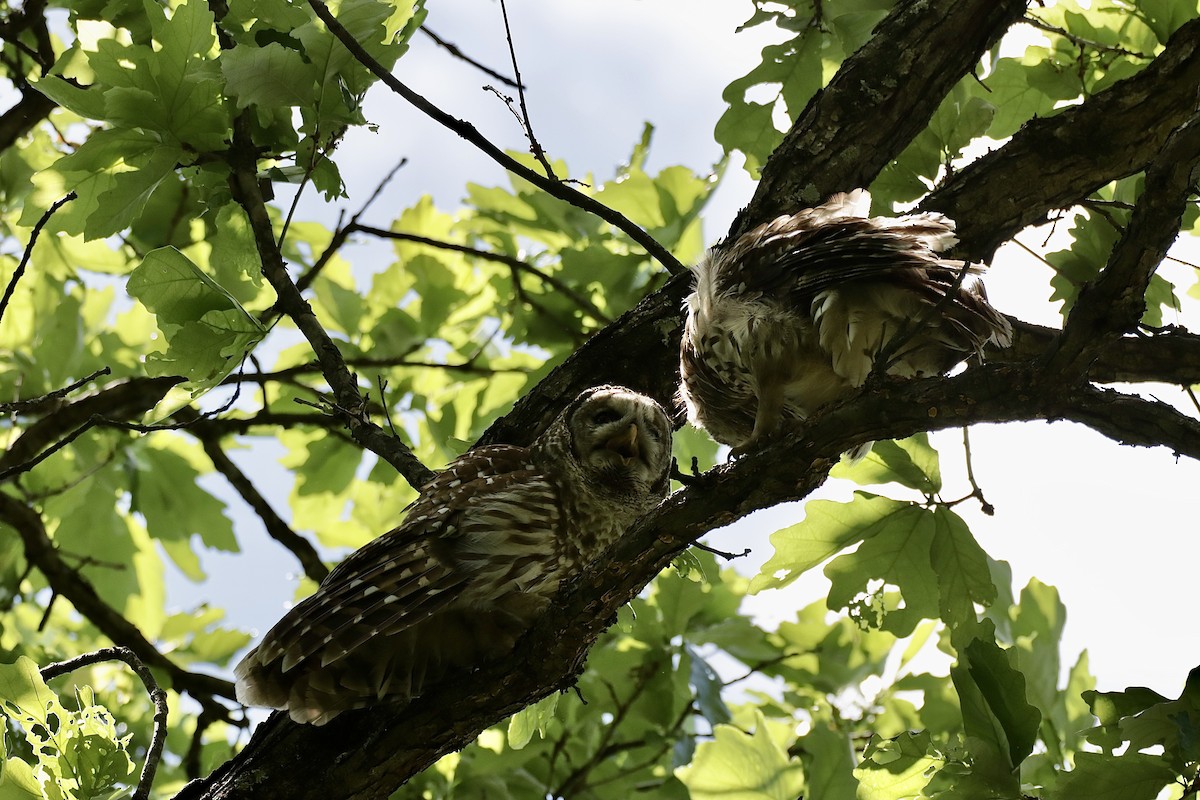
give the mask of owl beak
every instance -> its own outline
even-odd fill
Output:
[[[621,456],[623,461],[627,465],[640,455],[638,431],[637,423],[632,423],[623,432],[613,437],[606,443],[605,448]]]

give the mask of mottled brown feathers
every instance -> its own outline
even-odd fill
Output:
[[[665,412],[653,400],[621,387],[603,386],[577,396],[530,448],[499,446],[477,448],[454,461],[428,484],[399,526],[353,553],[332,571],[317,592],[289,611],[235,669],[240,702],[288,710],[295,721],[322,724],[342,711],[382,701],[405,701],[450,670],[469,667],[507,651],[546,605],[562,579],[594,560],[641,514],[653,508],[667,493],[671,429]]]
[[[910,377],[941,374],[988,345],[1006,346],[1012,337],[1009,321],[989,304],[978,276],[984,267],[943,258],[938,254],[955,243],[953,222],[939,214],[918,214],[893,218],[868,218],[870,199],[864,189],[831,197],[825,204],[763,224],[726,246],[715,248],[694,268],[695,289],[686,302],[686,320],[681,349],[681,396],[691,421],[739,454],[760,447],[782,428],[793,427],[825,403],[846,397],[863,384],[879,353],[900,335],[889,374]]]

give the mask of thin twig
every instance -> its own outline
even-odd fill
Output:
[[[974,475],[972,453],[968,427],[963,427],[962,431],[966,469],[968,480],[973,490],[972,495],[979,500],[982,512],[989,516],[994,516],[996,508],[984,498],[983,492]]]
[[[344,211],[339,214],[339,220],[329,243],[313,265],[297,278],[295,283],[298,291],[303,292],[311,285],[332,258],[346,242],[350,233],[350,229],[378,198],[384,189],[399,170],[407,164],[407,157],[400,160],[379,182],[369,197],[352,217],[348,226],[342,226],[342,215]],[[272,306],[259,314],[258,319],[261,324],[269,325],[281,312],[278,299]]]
[[[6,481],[10,477],[30,471],[48,458],[74,441],[85,432],[96,425],[101,419],[98,415],[94,415],[69,434],[33,458],[0,471],[0,482]]]
[[[38,397],[13,401],[5,403],[0,403],[0,413],[24,413],[44,405],[52,401],[60,399],[90,382],[101,376],[111,374],[111,368],[105,367],[67,386]]]
[[[390,412],[390,405],[387,401],[386,394],[388,383],[381,373],[377,378],[377,383],[380,394],[380,403],[383,409],[385,419],[393,436],[399,438],[399,434],[396,428]]]
[[[152,737],[137,786],[132,796],[132,800],[147,800],[166,740],[168,713],[167,694],[159,686],[150,670],[131,649],[121,646],[105,648],[64,661],[50,664],[40,670],[42,680],[47,681],[80,668],[105,661],[119,660],[131,667],[143,683],[155,708]]]
[[[1027,14],[1022,20],[1026,24],[1046,32],[1053,33],[1066,39],[1082,49],[1089,48],[1102,52],[1109,52],[1147,61],[1152,60],[1152,56],[1105,44],[1079,36],[1059,27],[1047,23],[1031,14]]]
[[[45,212],[34,226],[31,232],[30,238],[25,248],[22,258],[12,276],[0,301],[0,319],[1,321],[18,282],[24,274],[32,253],[33,248],[42,229],[52,216],[61,206],[77,197],[76,192],[72,191],[57,201]]]
[[[602,324],[612,323],[612,318],[597,307],[588,299],[573,288],[556,277],[520,259],[503,254],[417,235],[373,227],[352,222],[348,229],[369,233],[378,237],[411,242],[445,250],[452,251],[506,265],[516,270],[536,277],[569,299],[578,307]]]
[[[468,56],[454,44],[444,40],[426,26],[422,26],[420,30],[438,45],[454,56],[476,68],[493,78],[515,88],[520,88],[520,84],[516,81],[493,70]]]
[[[391,89],[428,116],[472,144],[510,172],[526,180],[554,197],[595,215],[619,229],[644,248],[646,252],[672,274],[686,273],[686,267],[646,231],[612,208],[561,182],[548,178],[525,166],[484,137],[469,123],[451,116],[411,89],[393,75],[368,53],[333,15],[326,4],[320,0],[309,0],[310,7],[354,57]]]
[[[704,551],[721,557],[727,560],[731,560],[749,555],[753,551],[749,548],[745,548],[741,553],[735,553],[719,550],[711,547],[698,541],[693,541],[692,546]]]
[[[1192,402],[1197,411],[1200,412],[1200,400],[1198,400],[1196,395],[1190,385],[1184,385],[1183,388]]]
[[[534,134],[526,102],[523,83],[519,69],[507,11],[506,0],[500,0],[500,4],[505,30],[506,39],[517,85],[519,103],[521,114],[522,127],[529,142],[531,152],[541,165],[550,179],[559,180],[545,154],[544,150]]]

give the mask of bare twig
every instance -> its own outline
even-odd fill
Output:
[[[993,516],[996,508],[984,498],[983,492],[974,475],[972,453],[968,427],[963,427],[962,431],[966,469],[968,480],[973,490],[971,495],[979,500],[982,512],[989,516]]]
[[[365,66],[387,86],[421,111],[475,146],[506,169],[545,191],[550,195],[595,215],[624,232],[672,274],[682,274],[687,268],[646,231],[615,210],[559,181],[544,176],[522,164],[484,137],[469,123],[451,116],[411,89],[392,74],[367,52],[332,14],[326,4],[320,0],[308,0],[317,15],[359,62]]]
[[[516,270],[536,277],[569,299],[578,307],[602,324],[612,323],[612,319],[576,290],[556,277],[522,260],[503,254],[430,238],[414,234],[393,231],[355,223],[351,223],[348,229],[369,233],[378,237],[411,242],[504,264]]]
[[[0,413],[26,413],[44,406],[51,402],[62,398],[97,378],[101,376],[111,374],[111,368],[105,367],[67,386],[38,397],[4,403],[0,403]]]
[[[500,6],[504,23],[506,40],[508,47],[517,87],[522,126],[530,145],[530,150],[546,172],[547,177],[555,180],[559,180],[546,156],[545,152],[534,134],[526,102],[524,88],[518,64],[505,0],[500,0]]]
[[[468,361],[461,363],[443,363],[427,361],[414,361],[403,358],[362,358],[346,359],[347,366],[359,368],[380,369],[435,369],[486,376],[504,374],[527,374],[532,370],[522,367],[498,367],[482,366]],[[289,382],[298,376],[320,372],[320,365],[312,362],[268,372],[261,372],[232,375],[223,380],[224,384],[247,382],[264,385],[271,382]]]
[[[43,228],[50,218],[61,206],[77,197],[76,192],[72,191],[54,203],[41,217],[32,229],[29,240],[25,248],[22,258],[12,276],[0,301],[0,319],[1,321],[18,282],[24,274],[38,236]]]
[[[1064,29],[1046,22],[1031,14],[1026,14],[1022,21],[1032,27],[1060,36],[1078,46],[1081,50],[1088,48],[1101,52],[1113,53],[1147,61],[1152,60],[1152,56],[1105,44],[1079,36]]]
[[[23,462],[11,466],[0,471],[0,483],[14,476],[28,472],[54,454],[74,441],[85,432],[96,425],[100,418],[99,416],[93,416],[73,431],[62,438],[52,445],[35,456]]]
[[[692,546],[704,551],[718,556],[727,560],[731,560],[749,555],[753,551],[749,548],[745,548],[739,553],[728,552],[716,549],[698,541],[694,541]]]
[[[47,681],[85,666],[106,661],[119,660],[130,666],[143,683],[155,708],[152,738],[146,753],[146,757],[132,800],[145,800],[149,797],[150,791],[166,740],[168,713],[167,694],[158,684],[150,670],[134,652],[124,646],[115,646],[84,654],[68,660],[50,664],[40,670],[41,677]]]
[[[423,25],[420,30],[438,45],[455,57],[469,64],[495,79],[515,88],[520,88],[520,83],[489,68],[467,55],[455,45],[443,39],[427,27]]]

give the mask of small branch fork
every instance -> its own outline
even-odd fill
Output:
[[[476,60],[468,56],[454,44],[443,39],[426,26],[422,24],[420,31],[430,38],[433,42],[444,49],[453,56],[478,69],[494,79],[514,88],[523,88],[519,82],[485,66]]]
[[[309,0],[309,4],[317,15],[358,61],[366,67],[387,86],[425,114],[472,144],[510,172],[540,188],[550,195],[595,215],[622,231],[641,246],[671,274],[682,274],[687,268],[646,231],[615,210],[563,183],[540,174],[517,161],[480,134],[474,126],[443,111],[395,77],[365,50],[337,20],[322,0]]]
[[[161,759],[167,733],[168,708],[166,692],[160,687],[151,672],[138,656],[126,647],[116,646],[84,654],[68,660],[50,664],[40,669],[42,680],[48,681],[83,667],[107,661],[121,661],[128,665],[142,681],[155,707],[152,739],[147,751],[145,761],[132,800],[147,800]]]
[[[524,87],[519,69],[508,16],[506,1],[500,0],[500,6],[504,23],[506,37],[518,93],[520,112],[520,119],[532,153],[544,169],[547,177],[556,180],[560,180],[554,171],[542,147],[535,136],[526,103]]]

